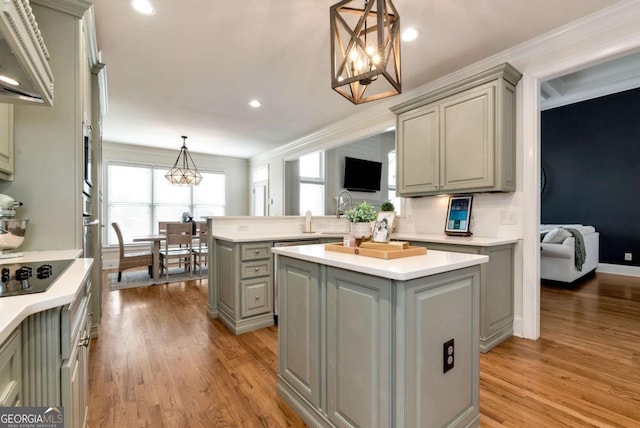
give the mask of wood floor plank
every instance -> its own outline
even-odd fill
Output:
[[[207,289],[206,280],[194,280],[183,283],[105,292],[103,317],[99,339],[92,341],[90,355],[89,427],[302,427],[304,422],[276,395],[277,363],[277,328],[272,327],[234,337],[218,320],[210,320],[206,312]],[[640,427],[640,279],[603,274],[569,287],[543,284],[541,292],[541,339],[534,341],[513,337],[486,354],[481,354],[480,385],[481,427]]]

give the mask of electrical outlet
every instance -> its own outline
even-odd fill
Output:
[[[244,224],[239,224],[237,228],[238,230],[238,232],[247,232],[248,230],[248,225]]]
[[[516,218],[514,213],[510,211],[502,211],[501,214],[501,224],[504,225],[516,225],[517,223]]]
[[[443,374],[454,368],[455,357],[454,353],[455,353],[454,339],[451,339],[443,344]]]
[[[625,253],[624,256],[624,260],[627,261],[632,261],[632,253]]]

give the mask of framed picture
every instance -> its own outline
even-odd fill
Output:
[[[372,236],[372,241],[382,243],[388,243],[390,239],[391,232],[395,221],[395,212],[391,211],[383,211],[378,213],[375,225]]]
[[[455,197],[450,197],[449,202],[446,220],[445,230],[445,234],[450,235],[467,236],[471,236],[470,227],[470,219],[473,196],[457,196]]]

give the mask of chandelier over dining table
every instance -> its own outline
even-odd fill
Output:
[[[186,146],[186,142],[187,136],[180,136],[183,140],[183,144],[176,161],[173,166],[164,176],[173,184],[178,185],[195,186],[199,185],[202,180],[202,176],[198,170]]]
[[[401,93],[400,34],[400,17],[391,0],[343,0],[330,7],[332,88],[356,105]]]

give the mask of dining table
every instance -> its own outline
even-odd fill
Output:
[[[152,275],[154,280],[160,279],[160,251],[161,243],[166,240],[166,236],[163,230],[160,234],[155,234],[136,236],[132,238],[132,242],[147,242],[151,243],[152,261],[153,259],[152,270]],[[198,238],[199,234],[199,230],[200,229],[196,230],[196,234],[192,235],[192,239]]]

